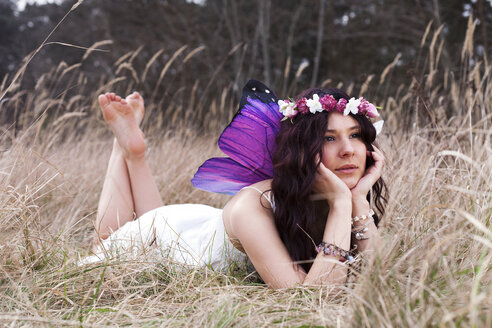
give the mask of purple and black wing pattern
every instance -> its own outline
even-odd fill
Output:
[[[272,157],[275,150],[275,137],[279,130],[283,115],[279,112],[278,99],[270,89],[260,82],[255,80],[250,80],[243,89],[239,109],[229,125],[225,128],[218,141],[219,147],[229,158],[219,157],[208,159],[198,170],[192,180],[192,184],[197,188],[208,191],[233,195],[246,186],[273,177],[273,170]]]

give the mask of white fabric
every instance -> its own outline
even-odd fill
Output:
[[[233,247],[226,234],[222,219],[222,210],[205,205],[197,204],[180,204],[165,206],[155,209],[144,214],[139,218],[126,224],[110,235],[101,245],[95,255],[82,260],[83,264],[96,262],[116,256],[121,256],[137,258],[148,256],[164,256],[181,263],[197,266],[209,266],[218,270],[226,269],[232,261],[245,261],[245,255]]]

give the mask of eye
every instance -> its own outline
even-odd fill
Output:
[[[356,132],[356,133],[351,134],[351,138],[361,138],[361,136],[360,132]]]
[[[326,141],[333,141],[336,139],[332,136],[325,136],[324,139]]]

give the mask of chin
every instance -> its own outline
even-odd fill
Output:
[[[359,180],[360,179],[356,179],[352,178],[353,179],[346,179],[342,180],[347,186],[349,189],[353,189],[357,184]]]
[[[356,183],[346,183],[347,187],[351,190],[356,186]]]

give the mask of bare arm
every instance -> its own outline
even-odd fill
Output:
[[[333,205],[330,209],[322,240],[327,243],[335,245],[345,250],[350,250],[351,227],[350,220],[351,210],[351,206],[350,202],[345,202],[341,201]],[[312,266],[302,283],[304,285],[326,285],[336,283],[341,283],[345,282],[347,275],[347,266],[339,262],[339,258],[318,253]]]
[[[346,251],[350,250],[351,233],[352,195],[345,183],[336,176],[333,172],[326,168],[324,164],[320,162],[316,176],[316,180],[313,191],[325,198],[328,202],[330,208],[323,236],[323,241],[336,246]],[[326,255],[319,252],[312,266],[303,283],[305,285],[323,285],[335,283],[342,283],[346,280],[347,266],[338,261],[340,259],[330,255]]]
[[[330,255],[318,254],[308,274],[298,265],[294,263],[282,241],[274,223],[273,213],[270,208],[266,208],[259,202],[257,191],[244,190],[224,208],[224,219],[229,233],[240,240],[241,244],[258,272],[267,285],[273,288],[286,288],[298,285],[320,285],[338,283],[343,283],[346,278],[346,265],[338,261],[340,259]],[[329,213],[324,235],[324,241],[334,244],[344,249],[349,249],[351,225],[350,226],[351,202],[339,202]]]
[[[366,198],[366,196],[372,187],[381,176],[384,163],[384,157],[381,151],[375,147],[373,152],[368,152],[368,156],[372,156],[376,164],[367,169],[365,174],[358,183],[351,191],[352,195],[352,217],[366,215],[370,212],[370,205]],[[354,229],[360,229],[366,227],[367,231],[363,234],[368,239],[356,240],[357,249],[361,252],[371,251],[380,245],[380,240],[378,230],[373,220],[369,220],[363,221],[354,222]]]

